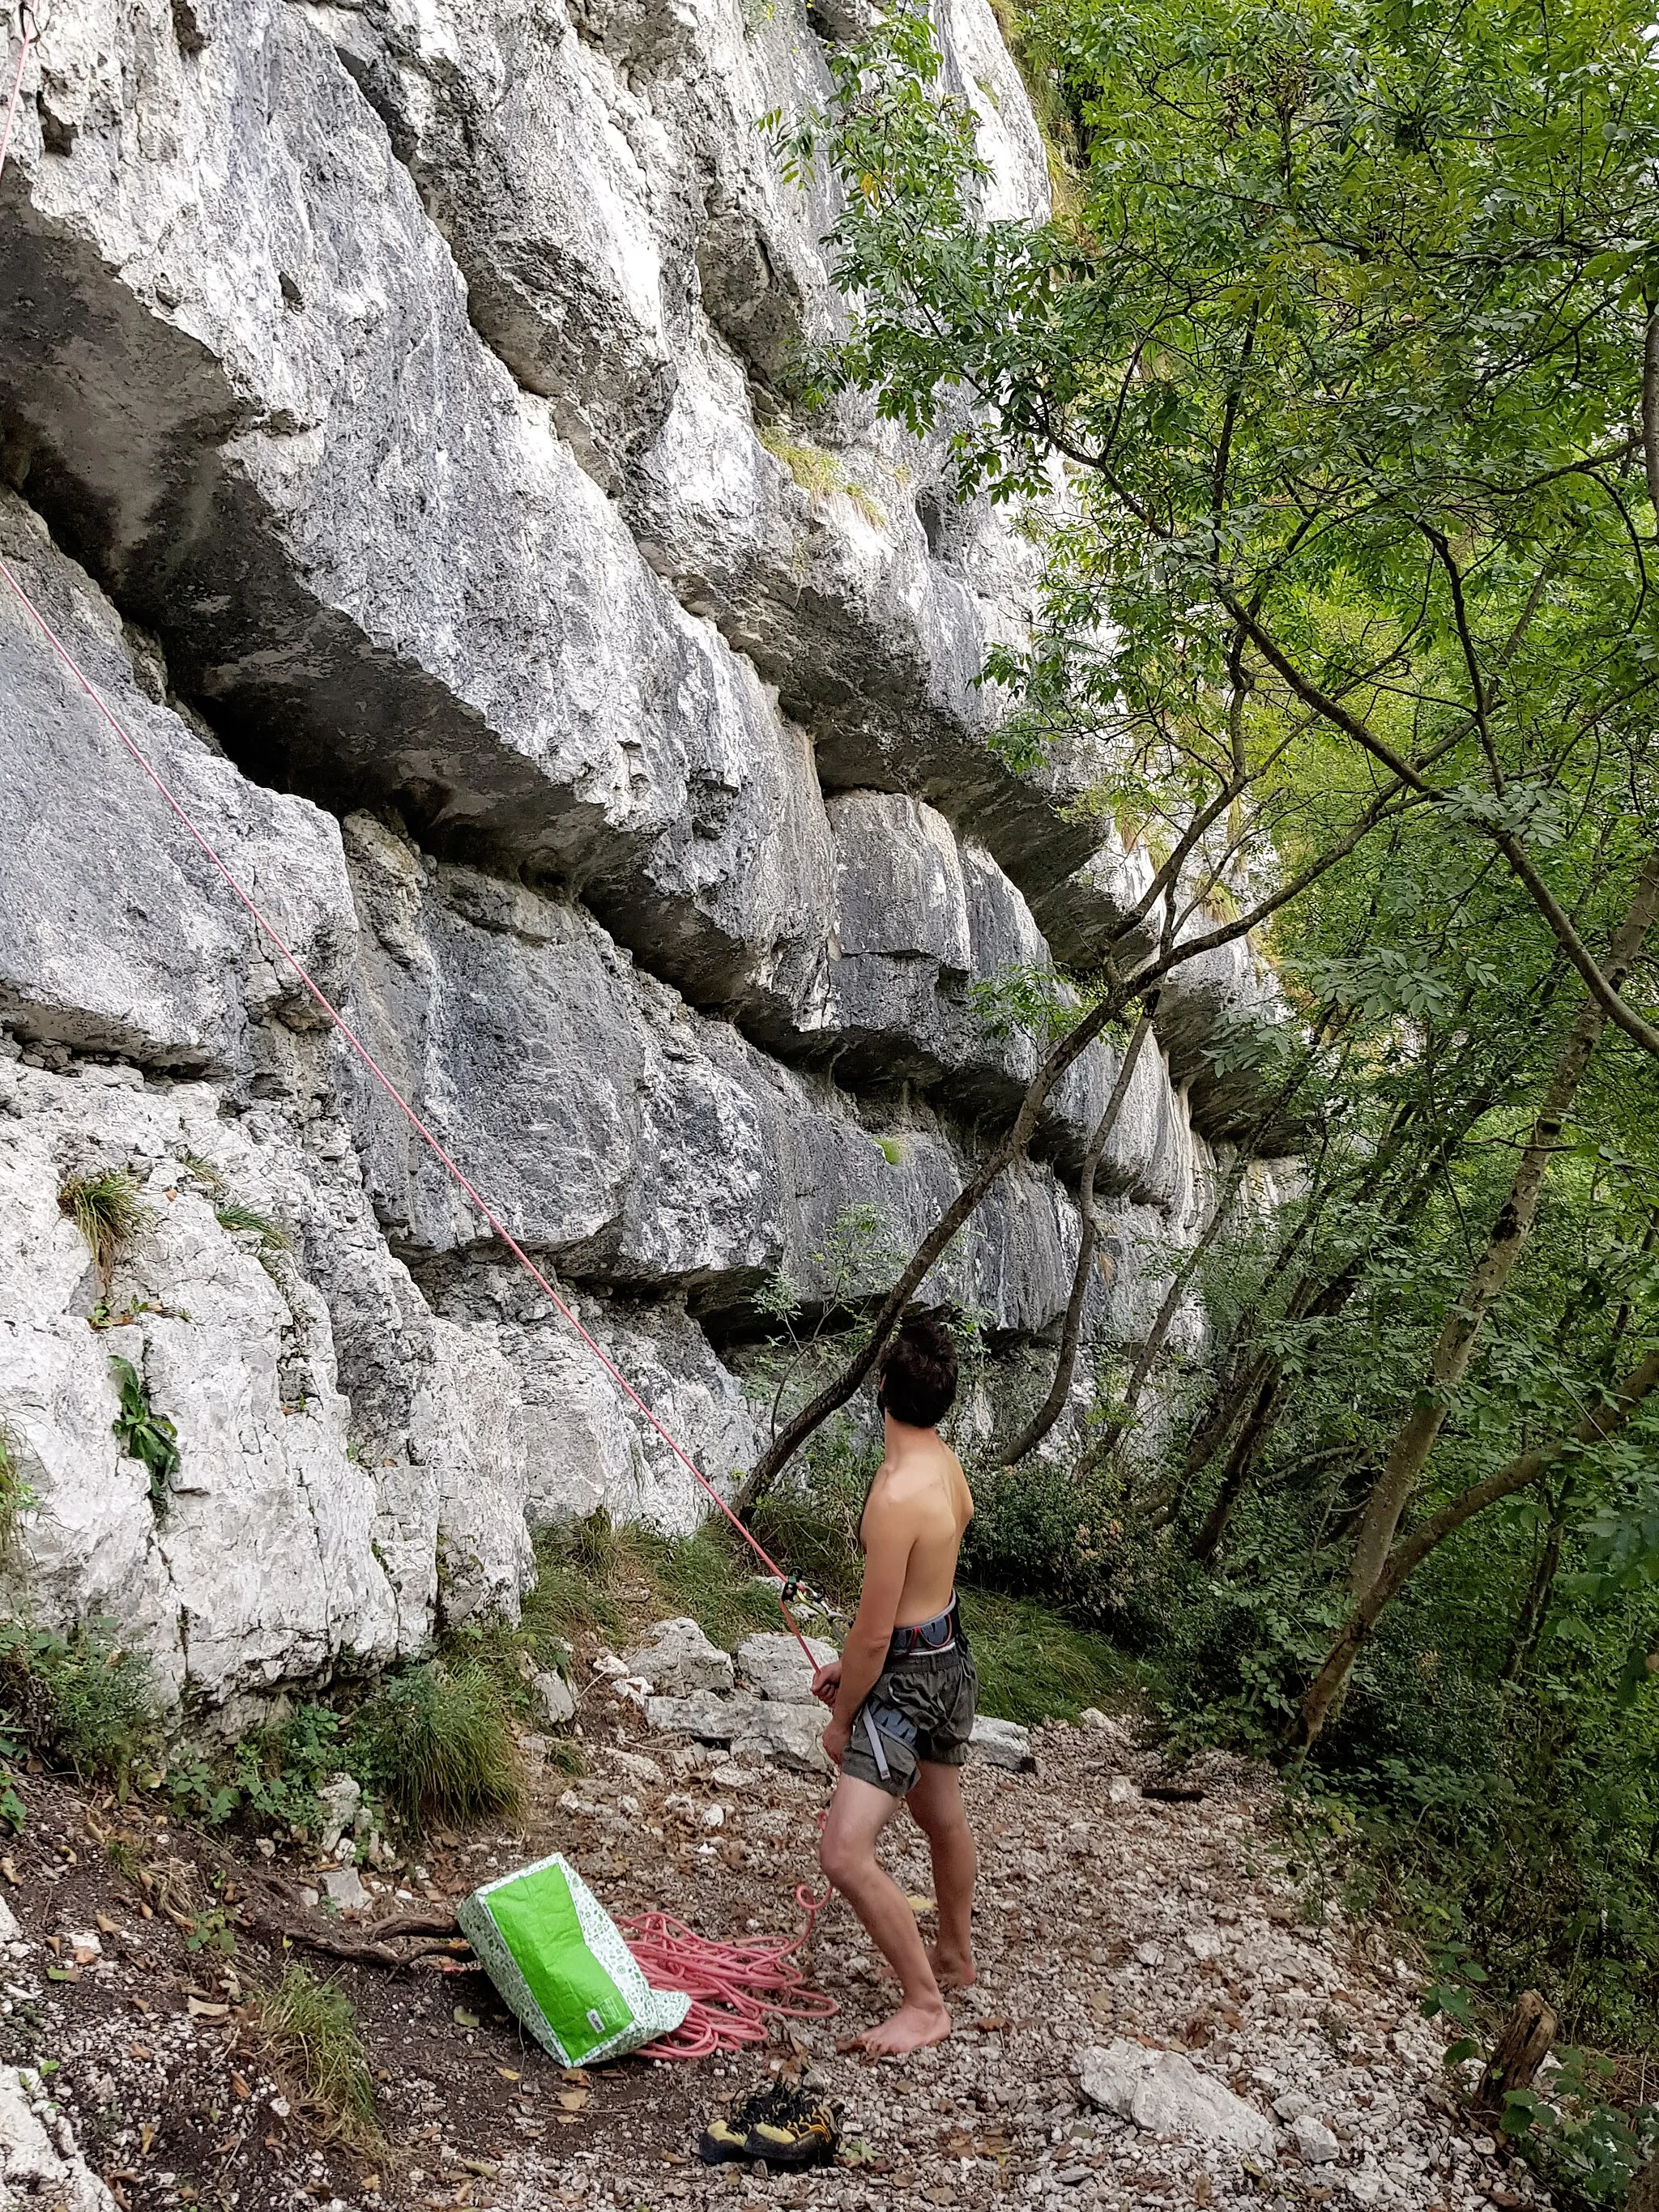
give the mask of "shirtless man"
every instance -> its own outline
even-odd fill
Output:
[[[940,1990],[975,1980],[969,1917],[977,1856],[961,1800],[960,1774],[975,1716],[977,1681],[956,1608],[954,1580],[960,1540],[975,1508],[963,1468],[936,1431],[957,1391],[957,1356],[948,1330],[925,1314],[903,1325],[884,1361],[878,1401],[884,1414],[885,1452],[865,1508],[860,1535],[866,1561],[860,1602],[842,1656],[817,1672],[812,1688],[835,1714],[822,1742],[841,1773],[821,1840],[821,1865],[830,1883],[846,1897],[900,1980],[903,2001],[892,2016],[859,2039],[871,2054],[896,2057],[944,2040],[952,2027]],[[877,1838],[903,1803],[929,1839],[939,1935],[931,1953],[922,1943],[909,1902],[876,1859]]]

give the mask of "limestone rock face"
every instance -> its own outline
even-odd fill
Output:
[[[755,118],[799,118],[829,86],[823,40],[857,27],[858,3],[534,0],[63,0],[32,49],[0,200],[0,555],[133,744],[123,740],[9,592],[0,602],[0,1424],[36,1498],[3,1599],[53,1627],[103,1617],[152,1659],[161,1691],[240,1726],[292,1686],[414,1654],[438,1628],[514,1610],[534,1576],[534,1532],[596,1508],[686,1531],[706,1504],[662,1431],[683,1441],[717,1488],[752,1462],[771,1408],[754,1344],[781,1283],[813,1314],[878,1283],[962,1188],[1037,1064],[1031,1036],[986,1018],[976,988],[1010,970],[1089,958],[1147,886],[1152,864],[1077,800],[1100,768],[1080,751],[1019,777],[985,744],[1000,708],[979,677],[988,641],[1025,634],[1042,558],[1023,517],[949,496],[945,436],[915,442],[852,400],[808,421],[791,411],[793,356],[844,318],[825,252],[830,186],[785,185]],[[1170,990],[1097,1179],[1108,1218],[1073,1404],[1051,1451],[1093,1406],[1101,1359],[1144,1331],[1209,1209],[1249,1099],[1211,1065],[1216,1029],[1274,1006],[1249,951],[1229,946]],[[962,1407],[961,1438],[988,1442],[1044,1393],[1079,1246],[1076,1170],[1120,1065],[1100,1042],[1054,1091],[1030,1158],[1002,1179],[927,1286],[975,1311],[997,1352]],[[991,213],[1030,216],[1047,205],[1043,144],[988,0],[939,0],[944,81],[976,114]],[[142,1212],[106,1279],[58,1202],[69,1178],[121,1176]],[[819,1715],[772,1692],[738,1731],[812,1765]],[[409,1124],[395,1088],[558,1291],[557,1312]],[[178,1463],[158,1474],[131,1456],[124,1386],[176,1431]],[[169,787],[270,925],[266,935],[171,811],[145,764]],[[349,1045],[275,939],[353,1024]],[[1187,1308],[1170,1343],[1192,1352],[1203,1319]]]

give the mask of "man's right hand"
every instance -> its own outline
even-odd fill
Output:
[[[812,1696],[833,1710],[840,1686],[842,1673],[842,1660],[838,1656],[817,1669],[811,1685]]]

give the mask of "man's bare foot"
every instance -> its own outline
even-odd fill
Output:
[[[948,1988],[964,1988],[974,1984],[977,1978],[976,1965],[970,1953],[965,1955],[945,1951],[939,1945],[927,1946],[927,1954],[937,1983],[941,1990]]]
[[[863,2049],[872,2057],[901,2056],[941,2043],[952,2033],[950,2014],[942,2003],[905,2002],[890,2018],[866,2032],[859,2040]]]

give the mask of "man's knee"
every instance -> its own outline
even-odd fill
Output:
[[[833,1827],[826,1827],[820,1839],[819,1857],[821,1870],[827,1880],[840,1890],[855,1886],[861,1873],[874,1862],[873,1848],[860,1838],[842,1833]]]

